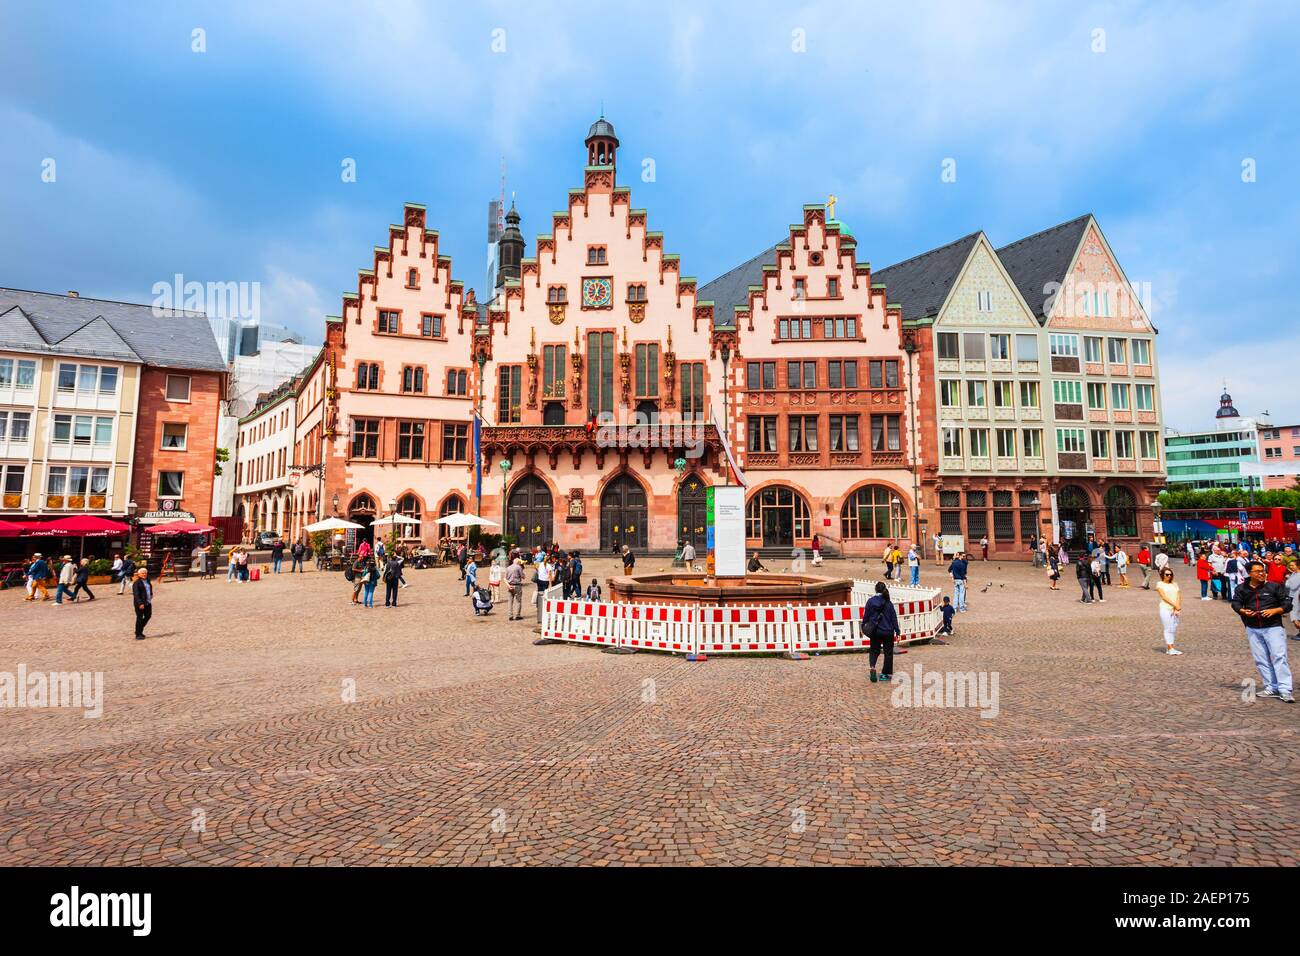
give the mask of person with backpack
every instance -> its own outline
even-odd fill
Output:
[[[277,574],[281,573],[282,562],[285,550],[285,546],[282,538],[277,538],[272,545],[270,553],[272,561],[273,573]]]
[[[296,541],[292,546],[290,550],[291,558],[291,569],[290,573],[302,573],[305,553],[305,547],[301,541]]]
[[[861,634],[870,640],[869,661],[871,682],[877,682],[876,663],[883,651],[884,661],[879,680],[883,682],[891,682],[892,676],[895,638],[901,635],[896,611],[890,599],[887,586],[882,582],[877,582],[874,596],[869,599],[864,607],[861,622]]]
[[[1081,555],[1076,564],[1076,577],[1081,590],[1081,603],[1092,603],[1093,579],[1091,568],[1091,562],[1087,555]]]
[[[570,571],[569,594],[573,599],[579,599],[582,595],[581,577],[583,572],[583,566],[581,560],[580,553],[576,551],[572,553],[570,561]]]
[[[398,589],[401,582],[402,572],[402,560],[394,553],[388,557],[383,568],[383,578],[385,585],[385,607],[396,607]]]
[[[358,554],[352,563],[345,571],[345,577],[352,585],[352,593],[351,602],[354,606],[360,604],[360,598],[364,585],[363,576],[365,572],[366,562],[364,558]]]
[[[363,588],[363,606],[369,608],[373,608],[374,593],[377,587],[379,574],[373,557],[367,557],[364,563],[361,577]]]

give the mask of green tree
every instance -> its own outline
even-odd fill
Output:
[[[225,448],[219,447],[215,450],[215,457],[213,471],[214,476],[219,476],[223,474],[222,464],[229,461],[229,450]]]

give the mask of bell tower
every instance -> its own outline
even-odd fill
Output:
[[[614,128],[604,117],[602,112],[601,116],[590,128],[585,142],[588,150],[587,166],[601,166],[616,167],[616,151],[619,144]]]
[[[512,197],[512,205],[505,217],[506,226],[498,242],[498,256],[499,266],[496,278],[496,288],[501,289],[507,279],[519,279],[521,274],[521,260],[523,256],[525,241],[519,227],[521,220]]]

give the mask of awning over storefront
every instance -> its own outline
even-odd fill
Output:
[[[68,536],[72,537],[109,536],[125,536],[129,534],[130,525],[93,515],[73,515],[50,521],[29,521],[17,522],[25,536]]]
[[[146,532],[155,535],[205,534],[216,530],[215,526],[198,524],[187,521],[175,521],[152,526],[145,529]]]
[[[0,538],[15,537],[21,534],[25,529],[21,523],[0,520]]]
[[[130,531],[130,525],[93,515],[78,515],[58,519],[47,526],[59,533],[74,536],[127,536]]]

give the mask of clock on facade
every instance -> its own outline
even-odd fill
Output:
[[[586,309],[603,309],[612,307],[612,278],[608,277],[584,278],[582,282],[582,307]]]

